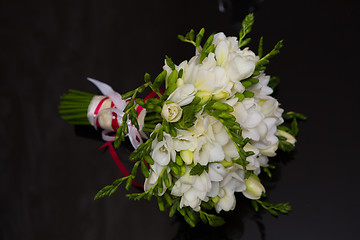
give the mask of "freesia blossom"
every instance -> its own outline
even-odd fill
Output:
[[[239,166],[235,165],[228,168],[227,169],[228,172],[224,178],[220,183],[219,198],[220,196],[219,201],[215,204],[215,208],[218,213],[222,210],[227,211],[233,210],[235,208],[236,202],[235,196],[234,193],[237,192],[241,192],[245,190],[244,172]]]
[[[177,135],[174,139],[174,146],[175,150],[179,152],[183,150],[189,150],[193,152],[193,161],[195,165],[198,163],[205,166],[210,162],[222,161],[226,157],[221,146],[229,140],[229,136],[224,133],[219,127],[214,131],[213,125],[217,122],[217,120],[205,114],[203,115],[198,115],[196,120],[195,125],[187,130],[177,130]]]
[[[217,33],[214,36],[213,44],[214,43],[216,47],[215,52],[217,63],[226,70],[227,74],[231,81],[236,82],[251,76],[254,71],[256,63],[259,59],[254,53],[247,48],[240,50],[236,38],[232,37],[227,37],[222,33]]]
[[[259,97],[268,96],[273,93],[273,89],[272,88],[268,86],[268,84],[270,80],[270,76],[265,75],[262,71],[262,73],[254,78],[256,78],[260,79],[258,83],[251,86],[248,89],[254,93],[255,94],[254,97]]]
[[[193,100],[195,97],[196,90],[192,84],[185,84],[176,88],[173,93],[171,93],[167,100],[172,101],[180,106],[184,106],[190,104]]]
[[[285,137],[287,142],[292,143],[290,144],[295,145],[296,141],[295,137],[294,137],[290,134],[282,130],[278,130],[279,135]]]
[[[175,161],[176,155],[176,151],[175,153],[172,137],[168,134],[164,133],[163,138],[163,140],[159,142],[155,139],[152,144],[152,149],[151,156],[156,163],[162,166],[165,166],[169,164],[170,160]]]
[[[182,115],[182,111],[183,111],[181,107],[176,103],[172,103],[166,104],[166,102],[163,106],[161,113],[162,116],[166,121],[171,122],[175,122],[179,121]]]
[[[205,170],[200,176],[196,175],[190,175],[191,168],[187,165],[185,174],[176,181],[171,191],[172,195],[181,197],[180,206],[181,208],[185,206],[190,206],[193,210],[198,211],[200,210],[200,205],[202,201],[208,202],[207,193],[211,187],[211,182]]]
[[[261,197],[262,193],[265,193],[265,189],[263,185],[260,182],[258,178],[252,175],[246,181],[246,190],[242,192],[244,196],[250,199],[258,199]]]
[[[156,182],[158,181],[159,175],[163,172],[162,174],[167,174],[169,180],[171,184],[172,180],[172,176],[170,173],[170,169],[169,167],[160,165],[155,162],[151,167],[149,173],[149,177],[145,179],[144,186],[144,190],[146,191],[153,187]],[[158,192],[158,195],[161,196],[166,192],[167,188],[164,182],[163,183],[163,188],[162,192]]]

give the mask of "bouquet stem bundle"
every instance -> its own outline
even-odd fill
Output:
[[[76,90],[70,89],[68,93],[61,96],[61,99],[59,109],[59,113],[63,119],[72,125],[90,125],[87,116],[88,107],[91,101],[95,94],[92,94]]]

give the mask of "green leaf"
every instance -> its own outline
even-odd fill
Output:
[[[279,203],[275,205],[274,208],[280,212],[284,214],[286,214],[292,210],[292,208],[290,204],[288,203]]]
[[[131,91],[125,93],[121,95],[121,98],[124,100],[128,98],[132,97],[133,93],[134,95],[135,90],[131,90]]]
[[[276,55],[280,52],[280,50],[283,46],[283,40],[280,40],[270,52],[271,53],[269,53],[260,59],[256,64],[256,66],[262,65],[260,63],[264,60],[268,59]]]
[[[133,176],[129,178],[128,178],[126,182],[125,189],[128,190],[129,190],[132,184],[132,182]]]
[[[205,223],[206,225],[208,222],[208,221],[206,216],[201,210],[200,213],[200,217],[201,221]]]
[[[245,87],[243,88],[247,88],[251,86],[252,84],[252,82],[248,80],[243,80],[245,81],[241,81],[241,84]]]
[[[258,57],[261,58],[262,58],[263,54],[263,37],[262,35],[259,41],[258,50]]]
[[[180,202],[176,201],[175,201],[172,206],[169,212],[169,217],[171,217],[176,213],[178,204]]]
[[[267,65],[269,62],[269,60],[265,59],[261,59],[263,60],[259,60],[257,63],[257,65]]]
[[[214,51],[215,47],[213,44],[211,45],[207,48],[204,48],[202,49],[199,61],[199,63],[203,63],[201,62],[207,57],[210,52]]]
[[[162,179],[166,187],[169,188],[170,186],[170,182],[169,177],[167,173],[168,172],[165,173],[162,175]]]
[[[175,65],[170,57],[166,56],[166,64],[171,68],[169,69],[175,70]]]
[[[249,13],[242,22],[242,27],[239,33],[239,49],[242,46],[247,45],[243,43],[246,40],[243,40],[246,35],[250,32],[254,23],[254,15],[253,13]]]
[[[144,81],[147,83],[151,81],[151,77],[149,73],[145,73],[144,76]]]
[[[110,196],[115,192],[122,182],[129,179],[131,180],[132,178],[131,176],[127,176],[120,179],[115,180],[112,184],[113,185],[108,185],[103,188],[95,195],[94,200],[96,200],[102,198],[106,196]]]
[[[259,211],[259,207],[257,201],[255,200],[251,200],[252,205],[256,213],[257,212]]]
[[[169,206],[173,206],[171,205],[173,204],[171,195],[168,193],[166,191],[164,195],[163,195],[166,201]]]
[[[268,167],[264,167],[262,168],[265,173],[266,173],[269,178],[272,178],[272,174]]]
[[[163,70],[155,79],[152,85],[153,85],[153,88],[158,89],[159,89],[161,85],[164,81],[165,80],[167,75],[167,71],[165,70]]]
[[[140,164],[140,161],[139,161],[135,163],[133,167],[130,175],[134,178],[136,177],[139,164]]]
[[[278,216],[277,210],[278,211],[284,214],[288,213],[292,209],[290,204],[288,203],[279,203],[275,205],[274,205],[269,202],[262,201],[258,200],[255,201],[259,204],[266,210],[271,214],[274,216]]]
[[[269,82],[268,86],[274,90],[279,84],[280,82],[280,78],[275,76],[272,76],[269,81]]]
[[[207,219],[208,221],[210,226],[214,227],[218,227],[221,226],[225,224],[225,220],[222,217],[211,214],[209,214],[207,215]]]
[[[182,67],[179,71],[178,76],[178,78],[182,78],[183,74],[184,69],[183,71]]]
[[[162,197],[157,196],[159,197],[157,197],[159,209],[161,211],[165,211],[165,208],[164,203]]]
[[[147,178],[149,177],[149,170],[144,161],[141,161],[141,169],[142,173],[146,179]]]
[[[185,37],[182,35],[178,35],[178,39],[181,41],[185,42]]]
[[[247,38],[243,40],[242,40],[240,44],[239,42],[239,48],[243,47],[249,44],[251,40],[251,38]]]
[[[212,109],[224,111],[231,112],[234,110],[233,107],[228,104],[220,102],[213,102],[215,103],[211,104],[210,108]]]
[[[185,214],[184,218],[187,223],[192,227],[195,227],[196,225],[196,223],[194,221],[193,222],[191,218],[186,215]]]
[[[308,118],[304,115],[299,113],[292,112],[288,112],[284,114],[283,113],[282,117],[287,120],[291,120],[292,119],[297,118],[301,120],[305,120]]]
[[[290,152],[295,150],[295,146],[289,142],[288,142],[285,140],[279,140],[279,146],[278,144],[279,149],[285,152]]]
[[[296,118],[294,118],[291,123],[291,130],[292,132],[294,137],[295,137],[297,136],[299,131],[297,122]]]
[[[203,47],[203,49],[208,49],[212,43],[214,38],[214,34],[211,34],[206,41]]]
[[[252,98],[254,95],[254,93],[250,91],[246,90],[243,92],[243,93],[246,99],[247,98]]]
[[[203,172],[203,171],[207,169],[207,166],[200,165],[199,163],[191,169],[190,174],[191,175],[196,175],[200,176]]]
[[[196,47],[200,46],[201,41],[205,32],[205,30],[203,27],[196,36],[196,42],[195,40],[196,46]]]
[[[151,165],[155,164],[154,163],[154,161],[150,155],[146,155],[144,158],[147,163]]]
[[[190,218],[192,222],[196,223],[197,221],[197,217],[196,219],[195,212],[190,208],[186,208],[185,211],[186,211],[186,215]]]
[[[235,97],[238,98],[238,102],[244,101],[243,100],[245,97],[243,93],[237,93],[236,92]]]
[[[194,125],[194,123],[196,120],[195,113],[196,115],[195,106],[193,105],[190,105],[183,107],[183,113],[182,117],[175,125],[176,128],[186,130]]]
[[[204,209],[210,210],[214,208],[214,202],[213,201],[209,201],[207,202],[202,202],[201,204],[201,208]]]
[[[193,41],[195,36],[195,32],[192,28],[186,35],[186,39],[189,39],[187,40]]]

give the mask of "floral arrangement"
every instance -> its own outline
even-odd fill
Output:
[[[88,79],[99,88],[103,95],[97,95],[71,90],[62,97],[59,111],[63,118],[71,124],[90,124],[97,128],[103,129],[102,138],[116,148],[128,137],[134,149],[129,158],[134,164],[131,172],[102,189],[96,194],[95,199],[111,196],[123,182],[127,190],[133,185],[142,187],[134,181],[139,168],[145,179],[142,192],[127,194],[129,198],[135,200],[157,198],[159,209],[164,212],[168,208],[170,217],[179,212],[190,226],[194,226],[200,221],[215,227],[224,224],[224,219],[217,214],[223,211],[234,210],[236,203],[236,191],[251,200],[256,212],[261,206],[273,215],[290,212],[291,206],[287,203],[272,204],[261,199],[266,196],[259,174],[264,171],[271,178],[271,171],[275,166],[270,163],[269,157],[274,157],[278,149],[288,152],[294,150],[298,129],[297,120],[306,120],[304,115],[292,112],[285,113],[276,99],[271,96],[279,80],[264,73],[270,58],[278,54],[283,44],[280,40],[268,54],[263,55],[263,38],[260,39],[257,55],[246,46],[251,40],[245,36],[252,30],[254,15],[249,13],[243,21],[239,37],[227,37],[222,33],[211,34],[201,46],[205,31],[201,29],[196,35],[193,29],[184,36],[177,36],[182,41],[194,45],[197,53],[188,61],[184,61],[177,65],[167,56],[161,73],[154,80],[147,72],[144,77],[145,83],[134,90],[121,95],[106,84],[93,79]],[[144,99],[138,96],[148,87],[152,92]],[[285,124],[284,120],[290,120],[289,124]]]

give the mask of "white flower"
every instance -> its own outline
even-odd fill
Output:
[[[252,175],[246,181],[246,190],[242,192],[244,196],[250,199],[258,199],[261,197],[262,193],[265,193],[265,189],[263,185],[260,182],[258,178]]]
[[[296,139],[290,134],[282,130],[278,130],[279,135],[286,138],[286,141],[292,144],[293,145],[295,145],[296,141]]]
[[[196,137],[194,137],[192,132],[187,130],[182,130],[178,129],[177,131],[177,135],[174,139],[173,137],[174,149],[178,152],[179,152],[183,150],[187,150],[194,151],[196,147],[197,142]]]
[[[174,149],[179,152],[186,150],[188,150],[192,152],[193,161],[195,165],[198,163],[205,166],[210,162],[215,162],[224,160],[225,156],[222,147],[230,139],[225,130],[215,123],[219,121],[206,114],[203,115],[197,115],[197,119],[195,122],[194,126],[186,130],[177,130],[177,135],[174,139]],[[191,163],[189,157],[187,162]]]
[[[227,211],[233,210],[235,208],[236,202],[234,192],[241,192],[245,190],[244,171],[242,170],[237,166],[232,166],[226,169],[228,173],[226,174],[224,178],[220,183],[219,198],[220,196],[219,201],[215,204],[215,208],[218,213],[222,210]]]
[[[214,35],[213,45],[215,45],[215,52],[217,64],[227,70],[227,76],[234,82],[250,77],[253,72],[255,68],[255,64],[259,58],[251,51],[246,48],[241,51],[238,47],[238,41],[233,37],[227,37],[222,33],[218,33]]]
[[[200,176],[196,175],[190,175],[191,168],[186,166],[186,171],[184,175],[177,180],[174,185],[171,192],[172,195],[181,197],[180,208],[185,206],[189,206],[195,211],[200,211],[200,205],[202,201],[208,201],[207,193],[211,187],[211,182],[205,170]]]
[[[167,100],[172,101],[180,106],[184,106],[190,104],[193,100],[195,97],[196,90],[192,84],[184,84],[175,89],[174,92],[171,93]]]
[[[171,160],[175,162],[176,156],[176,152],[175,152],[173,143],[172,138],[170,135],[164,132],[163,139],[162,141],[158,142],[156,137],[154,140],[152,144],[152,149],[151,156],[156,163],[162,166],[165,166],[169,164],[170,160]]]
[[[149,173],[149,177],[145,179],[144,186],[144,191],[146,191],[153,187],[154,185],[157,181],[162,171],[164,170],[163,174],[168,174],[168,178],[171,186],[172,179],[172,175],[170,173],[170,169],[169,167],[160,165],[155,162],[151,167]],[[161,196],[166,192],[167,188],[163,180],[163,190],[162,192],[158,192],[158,195]],[[165,170],[163,169],[166,168]]]
[[[195,166],[198,163],[204,166],[206,166],[209,162],[213,162],[222,161],[225,157],[224,153],[220,144],[213,142],[210,141],[204,136],[198,138],[198,145],[194,153],[194,162]]]
[[[276,135],[277,131],[277,126],[283,122],[281,115],[283,111],[279,106],[279,103],[273,98],[268,96],[261,99],[247,98],[240,102],[235,102],[235,104],[233,100],[228,100],[227,103],[233,106],[234,110],[232,114],[236,117],[236,121],[239,123],[243,130],[242,135],[251,139],[251,144],[255,147],[259,149],[261,154],[268,156],[274,156],[277,148],[278,140]]]
[[[216,212],[218,213],[222,210],[227,211],[234,210],[236,205],[236,199],[233,191],[232,191],[228,188],[225,187],[220,190],[220,196],[221,196],[219,200],[215,205]]]
[[[267,76],[263,73],[262,73],[254,78],[259,78],[259,82],[250,86],[248,89],[249,91],[253,92],[255,97],[262,97],[267,96],[273,93],[273,89],[268,86],[269,80],[270,80],[270,76]]]
[[[172,103],[166,104],[166,102],[163,106],[161,113],[162,116],[166,121],[171,122],[175,122],[179,121],[182,115],[182,111],[183,111],[181,107],[176,103]]]

